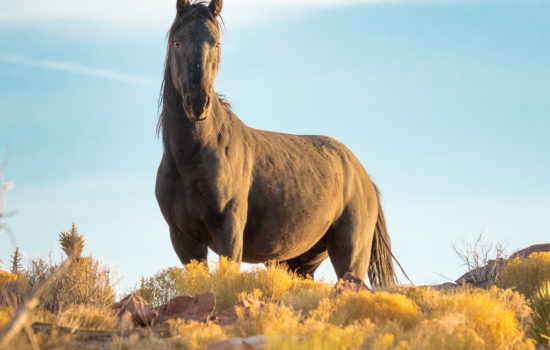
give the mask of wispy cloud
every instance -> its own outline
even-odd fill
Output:
[[[67,72],[77,74],[90,76],[98,78],[141,86],[154,87],[158,86],[158,81],[151,79],[134,75],[121,73],[116,71],[102,68],[91,67],[69,62],[36,59],[15,55],[10,55],[0,54],[0,62],[4,63],[29,66],[40,68]]]
[[[31,0],[0,0],[0,22],[42,21],[59,20],[85,20],[107,22],[121,26],[137,22],[142,24],[160,23],[164,24],[174,16],[176,0],[163,0],[159,1],[143,0],[100,0],[90,1],[56,0],[41,1]],[[293,9],[304,9],[318,7],[333,7],[367,3],[393,2],[397,0],[251,0],[231,0],[224,3],[224,15],[227,19],[240,25],[256,22],[258,17],[265,18],[279,15],[286,10]]]

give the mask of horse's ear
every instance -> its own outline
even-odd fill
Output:
[[[177,0],[176,9],[177,7],[177,13],[180,14],[183,12],[184,12],[185,8],[189,5],[189,0]]]
[[[215,17],[219,16],[221,12],[223,3],[223,0],[211,0],[208,7],[212,13]]]

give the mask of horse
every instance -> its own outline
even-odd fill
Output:
[[[367,272],[371,286],[384,286],[396,283],[390,243],[378,190],[359,161],[346,146],[333,138],[317,135],[294,135],[254,129],[244,124],[231,110],[230,104],[213,89],[220,61],[220,28],[222,0],[212,0],[208,3],[177,0],[176,8],[177,14],[169,31],[160,103],[161,110],[157,132],[161,133],[164,149],[156,180],[155,194],[163,216],[168,224],[173,248],[183,265],[195,260],[206,262],[208,249],[239,263],[279,263],[299,275],[313,277],[315,271],[324,259],[329,257],[339,280],[349,273],[364,282]]]

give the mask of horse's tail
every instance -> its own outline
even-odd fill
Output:
[[[391,251],[391,247],[389,235],[387,231],[385,219],[380,200],[380,194],[378,188],[375,186],[378,204],[378,215],[372,243],[371,254],[368,271],[369,281],[373,287],[384,287],[396,284],[397,280],[392,259],[393,255]]]

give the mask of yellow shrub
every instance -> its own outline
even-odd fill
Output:
[[[310,318],[317,321],[327,323],[331,320],[335,311],[335,307],[332,299],[327,298],[323,298],[318,304],[317,308],[310,311]]]
[[[441,297],[444,293],[430,287],[415,287],[407,286],[400,288],[400,293],[405,295],[408,298],[415,302],[420,308],[424,312],[428,312],[436,306],[437,302]]]
[[[18,276],[15,274],[10,273],[5,271],[0,270],[0,286],[5,283],[15,282],[17,280]]]
[[[0,331],[5,327],[10,320],[13,313],[11,308],[5,307],[0,307]]]
[[[182,288],[178,283],[183,280],[183,269],[176,267],[169,267],[158,272],[152,276],[146,279],[142,278],[140,288],[135,292],[153,306],[159,306],[166,303],[174,297],[182,294]]]
[[[502,289],[495,286],[492,286],[489,290],[485,292],[488,297],[492,300],[497,303],[503,308],[509,310],[513,312],[520,323],[521,327],[525,327],[530,317],[532,311],[527,300],[524,295],[520,293],[510,289]],[[482,292],[480,289],[478,292]]]
[[[186,265],[182,269],[175,267],[166,269],[143,281],[139,292],[142,297],[153,305],[159,305],[166,302],[171,298],[177,295],[189,295],[193,296],[200,293],[211,292],[216,295],[216,309],[221,310],[236,304],[239,300],[238,296],[242,293],[250,293],[255,289],[259,289],[267,300],[283,300],[288,292],[294,293],[305,286],[324,285],[321,289],[328,285],[312,281],[306,282],[280,266],[274,264],[264,268],[258,268],[252,271],[240,272],[240,265],[222,256],[210,271],[207,264],[194,261]]]
[[[356,321],[360,321],[366,318],[370,320],[375,324],[382,324],[389,321],[394,321],[406,328],[414,326],[418,321],[420,315],[418,306],[414,302],[403,295],[390,293],[384,291],[373,293],[369,291],[361,291],[359,292],[345,292],[335,298],[333,311],[331,317],[331,322],[338,325],[347,325]]]
[[[219,310],[235,305],[238,301],[238,296],[243,292],[249,293],[259,286],[255,274],[252,272],[246,272],[240,273],[240,266],[234,262],[224,257],[221,257],[217,265],[212,273],[211,281],[212,285],[211,290],[216,296],[216,308]]]
[[[378,335],[373,345],[372,350],[406,350],[410,349],[408,342],[404,340],[400,341],[396,341],[394,334],[388,333],[385,333]]]
[[[479,334],[475,331],[474,327],[468,324],[468,319],[463,315],[450,313],[442,317],[424,321],[417,327],[411,338],[411,348],[421,350],[439,350],[443,349],[450,350],[466,350],[489,349]]]
[[[500,274],[497,281],[497,285],[503,288],[512,288],[520,292],[529,298],[533,298],[545,282],[550,281],[550,252],[542,252],[540,253],[534,253],[524,259],[516,258],[509,260],[507,265]]]
[[[260,268],[256,270],[256,272],[258,283],[258,288],[262,291],[264,296],[271,299],[280,300],[283,295],[288,291],[298,278],[281,266],[274,264],[269,264],[266,269]]]
[[[289,293],[284,296],[283,301],[289,305],[295,310],[299,311],[306,316],[309,315],[310,311],[317,308],[322,299],[327,298],[331,292],[324,289],[318,288],[316,289],[303,289],[295,291]]]
[[[236,336],[246,337],[259,334],[270,335],[282,334],[290,336],[299,334],[302,330],[299,316],[293,310],[286,306],[269,303],[262,307],[258,306],[254,306],[247,308],[237,308],[238,320],[232,326],[232,334]]]
[[[421,349],[533,349],[532,343],[524,338],[523,332],[513,311],[506,309],[502,305],[495,301],[485,292],[474,292],[465,291],[441,297],[429,316],[430,320],[423,321],[417,328],[411,340],[411,347]]]
[[[178,336],[177,347],[183,346],[186,349],[194,349],[198,350],[203,349],[207,349],[209,343],[210,344],[222,340],[227,338],[227,337],[223,329],[219,325],[212,323],[188,322],[181,320],[170,320],[168,321],[170,332],[174,336]]]
[[[184,266],[182,273],[177,282],[178,287],[181,295],[188,295],[193,296],[198,294],[212,291],[211,273],[207,264],[196,261],[194,261]]]
[[[367,320],[363,322],[350,325],[342,328],[331,324],[317,321],[309,318],[305,323],[303,330],[304,334],[300,336],[275,335],[269,336],[266,346],[266,350],[331,350],[335,349],[350,350],[359,349],[363,343],[363,339],[367,333],[372,331],[374,325]]]

